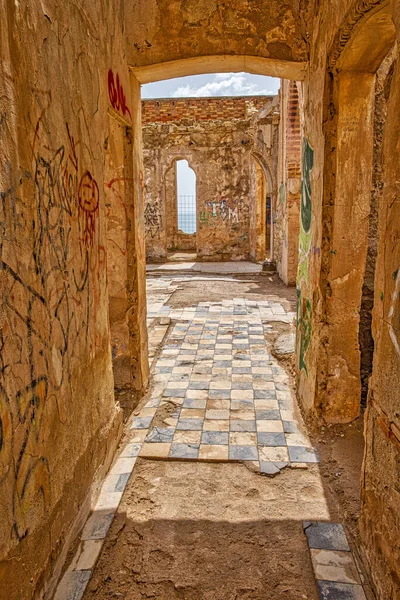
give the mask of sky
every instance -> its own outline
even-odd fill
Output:
[[[245,95],[264,95],[277,94],[279,87],[279,79],[266,76],[254,75],[243,73],[217,73],[215,74],[197,75],[160,81],[153,83],[142,85],[142,98],[195,97]]]

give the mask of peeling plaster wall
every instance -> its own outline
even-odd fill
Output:
[[[384,183],[383,158],[383,145],[384,131],[387,114],[387,103],[393,72],[394,62],[396,58],[396,54],[393,50],[383,62],[377,73],[375,89],[374,138],[373,173],[371,195],[371,203],[369,219],[368,248],[363,286],[360,316],[360,330],[359,334],[361,358],[361,402],[364,409],[367,403],[369,380],[372,373],[372,368],[374,349],[374,344],[371,327],[372,321],[372,312],[374,301],[374,288],[375,270],[378,247],[378,218]]]
[[[398,190],[400,171],[397,158],[399,152],[400,74],[397,48],[394,55],[394,69],[390,77],[386,79],[385,92],[387,99],[387,115],[383,139],[383,162],[384,184],[378,208],[378,253],[376,265],[373,318],[374,358],[365,421],[365,436],[366,442],[362,494],[361,529],[365,555],[370,566],[373,579],[379,598],[393,600],[400,597],[400,426],[400,249],[398,241],[400,234],[400,205]],[[395,14],[398,44],[400,34],[400,9],[398,5]]]
[[[275,175],[276,139],[272,132],[277,126],[272,124],[273,114],[276,108],[276,99],[264,97],[143,101],[143,128],[145,187],[146,250],[148,260],[160,260],[166,257],[168,250],[193,249],[193,237],[181,234],[177,228],[175,169],[175,160],[186,159],[196,175],[197,217],[196,249],[199,258],[205,260],[243,260],[251,258],[262,261],[265,257],[265,225],[257,201],[255,153],[260,156],[267,169]],[[264,131],[269,142],[260,147],[260,134]],[[262,121],[257,119],[262,112]]]
[[[293,67],[298,63],[308,60],[308,43],[311,33],[311,20],[312,3],[307,0],[274,0],[267,3],[262,0],[249,1],[235,0],[227,4],[216,0],[207,0],[199,3],[192,0],[180,0],[173,2],[169,0],[140,0],[136,2],[126,2],[125,12],[126,16],[127,54],[129,64],[133,67],[141,67],[168,62],[203,57],[203,65],[208,66],[204,57],[223,55],[228,57],[247,55],[255,59],[262,58],[271,60],[271,68],[282,68],[273,61],[291,61]],[[178,70],[171,76],[180,76]],[[271,74],[279,76],[277,71]]]
[[[384,28],[390,22],[376,11],[393,6],[397,32],[399,28],[399,2],[360,2],[340,1],[333,4],[320,2],[315,21],[309,77],[305,81],[303,158],[298,283],[297,359],[300,402],[308,413],[327,420],[353,419],[358,413],[361,388],[360,382],[359,313],[368,242],[368,221],[373,159],[374,77],[371,73],[385,56],[380,47],[390,44],[391,34]],[[397,62],[390,91],[383,149],[384,186],[382,199],[379,203],[379,239],[375,283],[373,330],[375,346],[372,377],[365,420],[365,454],[362,474],[362,507],[360,520],[362,545],[360,549],[370,566],[370,574],[380,600],[397,600],[400,594],[399,565],[400,502],[399,473],[400,458],[399,391],[400,357],[396,341],[400,331],[398,315],[399,230],[400,218],[397,198],[399,175],[397,156],[399,151],[399,75]],[[350,51],[345,48],[356,34],[361,41]],[[340,75],[346,58],[348,72]],[[368,64],[374,58],[375,66]]]
[[[300,217],[301,160],[301,148],[302,140],[300,115],[302,111],[300,99],[300,83],[281,79],[280,97],[281,115],[279,133],[278,190],[278,199],[275,212],[276,228],[276,236],[280,243],[275,245],[277,270],[279,275],[286,285],[295,285],[297,276],[299,239]]]
[[[90,496],[111,461],[121,430],[121,412],[114,399],[106,278],[106,224],[104,182],[104,144],[108,134],[107,110],[114,110],[115,118],[129,119],[130,103],[129,77],[122,44],[123,11],[120,2],[86,2],[84,8],[78,3],[44,3],[31,2],[15,3],[1,0],[0,79],[0,269],[1,305],[0,334],[0,597],[15,600],[39,597],[77,517],[88,513]]]
[[[323,298],[326,292],[326,277],[321,274],[327,269],[330,252],[331,223],[329,191],[324,197],[324,186],[328,187],[329,183],[323,167],[334,177],[335,170],[328,157],[325,166],[325,138],[331,135],[329,127],[333,127],[327,119],[330,107],[326,104],[329,92],[329,81],[326,74],[328,66],[328,54],[343,20],[352,3],[351,0],[339,0],[334,7],[327,3],[319,2],[315,7],[310,71],[304,85],[304,125],[302,145],[302,173],[300,215],[300,230],[297,284],[298,302],[297,327],[297,349],[298,391],[300,400],[307,412],[311,414],[318,411],[318,398],[316,398],[316,380],[325,350],[323,342],[324,312]]]

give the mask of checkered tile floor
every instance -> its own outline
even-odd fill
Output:
[[[287,375],[278,362],[271,355],[263,333],[271,329],[270,321],[279,320],[290,322],[294,317],[294,313],[287,313],[279,302],[257,302],[238,298],[217,303],[202,302],[195,306],[175,310],[161,302],[149,304],[149,317],[169,316],[175,323],[156,363],[153,377],[154,385],[147,404],[132,421],[130,434],[131,442],[137,444],[139,456],[156,459],[177,459],[223,461],[251,461],[263,472],[272,474],[289,465],[299,467],[319,460],[308,439],[300,430],[294,416],[294,402]],[[173,291],[172,283],[162,280],[153,284],[153,288],[161,284],[160,291]]]
[[[146,404],[131,421],[127,440],[104,481],[100,493],[82,532],[78,548],[57,589],[55,600],[81,600],[138,457],[169,460],[242,461],[266,474],[275,475],[284,467],[307,467],[307,463],[318,462],[317,455],[296,421],[293,398],[286,373],[271,355],[263,333],[271,329],[271,321],[291,322],[294,317],[280,302],[256,302],[239,298],[221,303],[200,303],[196,306],[174,309],[166,304],[181,280],[165,277],[148,281],[148,322],[158,317],[169,317],[174,325],[154,367],[153,385]],[[319,581],[321,594],[336,593],[343,594],[347,584]],[[312,556],[318,579],[321,573],[320,556]],[[352,597],[362,599],[357,581],[350,591]],[[310,543],[311,552],[323,547]],[[347,556],[346,566],[352,562]]]

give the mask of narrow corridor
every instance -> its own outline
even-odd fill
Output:
[[[282,362],[275,357],[276,338],[290,345],[294,335],[294,291],[266,276],[194,274],[185,272],[148,277],[148,320],[152,365],[151,389],[128,423],[120,454],[105,481],[93,513],[87,523],[76,555],[58,591],[57,600],[89,599],[230,600],[239,599],[270,600],[365,600],[359,571],[340,522],[340,509],[321,477],[318,455],[308,435],[295,399],[289,353]]]

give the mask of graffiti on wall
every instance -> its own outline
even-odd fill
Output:
[[[199,218],[202,223],[207,223],[219,221],[231,225],[237,225],[248,216],[248,207],[244,200],[241,198],[236,201],[231,199],[224,198],[220,200],[216,200],[206,201],[205,205],[209,207],[211,210],[200,211]]]
[[[310,344],[312,327],[311,323],[312,313],[312,304],[306,293],[306,288],[309,283],[309,257],[311,245],[312,198],[311,181],[311,174],[314,163],[314,152],[307,137],[303,138],[302,169],[301,199],[300,212],[299,255],[297,285],[297,342],[299,362],[299,369],[304,371],[308,374],[306,363],[305,356]]]
[[[96,219],[98,218],[99,206],[99,191],[98,184],[89,171],[86,171],[83,175],[80,180],[78,191],[78,197],[80,224],[80,228],[82,232],[81,238],[86,248],[93,247],[96,228]]]
[[[64,398],[71,388],[71,361],[80,345],[88,343],[90,307],[89,283],[97,258],[95,243],[97,233],[98,193],[97,183],[88,170],[80,168],[76,143],[67,124],[64,133],[65,142],[55,150],[51,149],[48,124],[43,123],[43,115],[36,124],[32,145],[32,168],[13,172],[11,163],[7,165],[8,181],[4,190],[0,191],[0,275],[2,295],[0,319],[0,485],[13,490],[10,512],[4,522],[10,522],[10,538],[15,542],[24,538],[32,528],[42,522],[51,501],[51,492],[49,462],[41,449],[50,432],[44,426],[44,414],[48,420],[53,410],[62,424],[68,419]],[[23,256],[32,256],[32,263],[23,262]]]
[[[299,371],[304,370],[308,374],[307,364],[306,366],[305,356],[309,347],[311,338],[311,324],[312,310],[311,301],[307,298],[303,298],[299,289],[297,289],[297,339],[298,345]]]
[[[132,120],[132,116],[129,107],[127,106],[126,97],[123,86],[120,80],[118,72],[115,77],[112,69],[109,69],[108,74],[108,90],[110,103],[114,110],[118,111],[124,118],[128,115],[130,120]]]
[[[161,212],[160,202],[158,199],[154,201],[147,202],[144,213],[145,225],[145,236],[154,239],[156,236],[159,237],[163,227]]]

